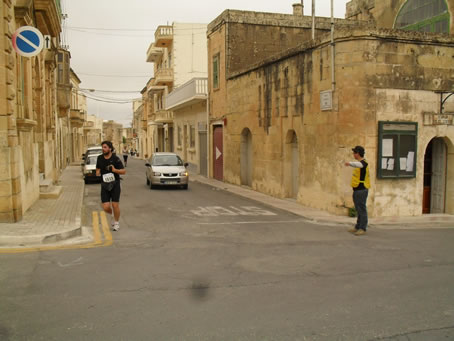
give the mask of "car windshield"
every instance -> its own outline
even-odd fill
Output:
[[[97,161],[98,155],[91,155],[87,158],[86,163],[88,165],[92,165],[97,163]]]
[[[155,166],[182,166],[183,162],[179,156],[175,155],[158,155],[153,158],[152,165]]]
[[[87,155],[92,154],[100,154],[98,153],[102,152],[102,148],[98,148],[100,149],[91,149],[87,151]]]

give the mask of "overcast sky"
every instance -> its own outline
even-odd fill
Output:
[[[267,1],[259,0],[216,0],[212,1],[200,0],[159,0],[62,0],[63,13],[68,16],[64,23],[64,44],[69,46],[71,54],[71,66],[81,80],[80,88],[85,89],[95,89],[96,91],[87,93],[89,96],[104,100],[116,102],[140,97],[140,91],[152,75],[153,64],[146,62],[146,52],[149,46],[154,40],[154,33],[158,25],[172,24],[172,22],[209,23],[226,9],[233,9],[292,14],[292,4],[300,1],[290,0]],[[88,112],[104,119],[112,119],[126,126],[130,126],[132,117],[132,103],[112,104],[88,99]],[[330,0],[315,0],[316,15],[330,17]],[[350,0],[334,0],[334,17],[344,18],[346,3]],[[311,15],[311,0],[304,0],[304,15]]]

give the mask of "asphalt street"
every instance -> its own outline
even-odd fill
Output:
[[[366,236],[356,237],[345,231],[345,227],[314,225],[300,217],[200,183],[191,182],[188,189],[151,189],[146,185],[144,161],[132,159],[129,163],[122,185],[120,232],[113,232],[113,245],[109,247],[0,255],[0,340],[371,340],[454,340],[454,229],[387,230],[370,229]],[[85,186],[84,211],[84,224],[90,226],[93,211],[100,211],[99,183]]]

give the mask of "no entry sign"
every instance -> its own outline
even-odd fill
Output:
[[[16,30],[12,38],[13,47],[18,54],[22,56],[29,57],[35,56],[39,54],[43,48],[44,42],[43,36],[41,32],[37,28],[30,26],[23,26]]]

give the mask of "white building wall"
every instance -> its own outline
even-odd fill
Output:
[[[207,77],[207,40],[206,36],[207,28],[207,24],[185,23],[173,23],[174,36],[172,56],[172,65],[174,72],[174,87],[181,86],[191,79],[197,77]]]

